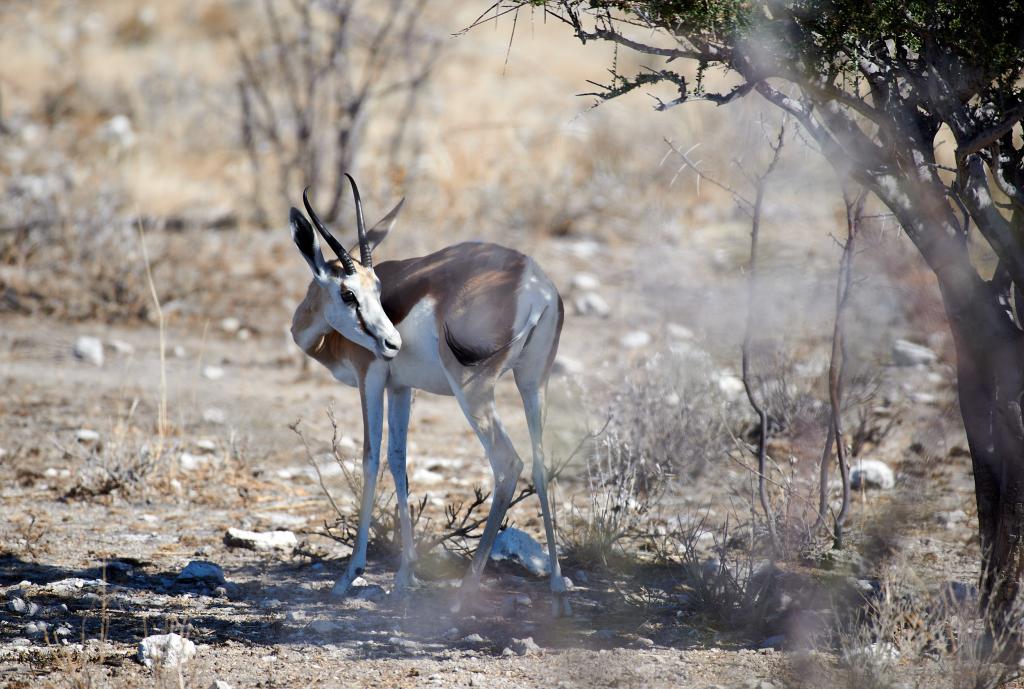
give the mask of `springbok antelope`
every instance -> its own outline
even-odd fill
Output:
[[[478,590],[481,576],[523,466],[497,414],[493,389],[501,374],[511,369],[520,392],[531,439],[533,456],[532,477],[541,503],[548,548],[555,615],[569,612],[557,556],[542,442],[544,396],[564,317],[563,303],[555,286],[530,257],[492,243],[461,243],[421,257],[383,262],[374,268],[371,254],[392,228],[405,199],[367,231],[357,184],[349,175],[354,197],[360,260],[355,260],[318,218],[304,191],[302,200],[314,227],[296,207],[290,210],[292,238],[313,273],[313,279],[293,318],[292,335],[298,346],[342,382],[360,389],[364,433],[362,470],[363,488],[357,540],[346,572],[331,591],[341,597],[365,568],[368,531],[378,471],[386,390],[388,401],[388,463],[396,488],[402,544],[401,563],[394,585],[399,591],[416,584],[413,568],[415,553],[408,503],[406,443],[413,388],[455,397],[482,444],[494,474],[492,502],[479,544],[461,587],[455,609]],[[313,226],[338,258],[326,261]]]

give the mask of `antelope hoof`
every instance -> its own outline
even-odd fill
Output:
[[[450,609],[453,615],[471,615],[483,612],[483,605],[480,599],[480,593],[479,584],[469,584],[463,583],[456,595],[455,599]]]
[[[564,592],[554,593],[552,600],[552,616],[556,618],[565,617],[571,617],[572,613],[568,594]]]
[[[343,598],[347,596],[354,580],[360,576],[360,574],[352,571],[347,571],[341,578],[337,580],[331,591],[331,596],[335,598]]]
[[[401,595],[421,586],[421,582],[415,575],[411,569],[404,571],[399,571],[394,582],[394,594]]]

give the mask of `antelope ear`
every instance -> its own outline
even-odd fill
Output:
[[[289,217],[292,238],[294,242],[316,278],[323,279],[329,274],[326,262],[322,254],[317,236],[312,227],[301,211],[292,206]]]
[[[398,215],[404,205],[405,199],[404,196],[390,212],[381,219],[371,228],[367,231],[367,241],[372,252],[385,238],[394,226]],[[357,242],[350,250],[350,253],[354,252],[358,252],[359,246]]]

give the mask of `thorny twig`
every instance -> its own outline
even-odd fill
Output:
[[[754,179],[755,187],[755,197],[752,209],[751,237],[747,279],[748,289],[748,305],[743,342],[741,349],[742,380],[748,401],[758,418],[760,430],[757,449],[758,469],[758,496],[764,513],[773,551],[778,551],[779,543],[774,514],[770,505],[765,477],[767,456],[768,414],[753,392],[750,373],[750,360],[751,346],[754,335],[754,318],[755,310],[753,304],[758,287],[758,257],[760,226],[764,195],[768,179],[775,169],[779,160],[784,143],[786,123],[783,119],[775,144],[770,144],[773,154],[772,158],[766,169]]]
[[[855,252],[855,241],[860,218],[866,197],[866,191],[862,190],[853,199],[844,188],[843,195],[846,213],[847,237],[840,260],[836,294],[836,306],[828,378],[830,410],[829,428],[820,466],[819,501],[819,520],[823,520],[823,515],[828,506],[828,460],[834,442],[842,483],[842,500],[840,509],[834,518],[833,547],[841,550],[843,546],[843,531],[850,500],[850,478],[841,413],[843,377],[846,361],[844,318],[852,283],[852,263]]]

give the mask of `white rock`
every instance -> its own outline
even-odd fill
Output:
[[[181,345],[175,345],[172,349],[172,353],[174,357],[179,358],[185,358],[187,355],[187,350]]]
[[[640,330],[636,330],[623,335],[619,340],[620,346],[627,349],[634,349],[647,346],[651,341],[651,337],[649,333]]]
[[[132,126],[131,120],[126,116],[122,114],[111,118],[100,127],[99,134],[100,139],[113,146],[123,149],[128,149],[135,145],[136,140],[136,136]]]
[[[589,292],[597,290],[600,286],[600,282],[597,276],[590,273],[582,272],[574,275],[571,281],[571,288],[576,291]]]
[[[222,367],[214,365],[207,365],[202,368],[202,375],[205,379],[216,381],[224,377],[225,371]]]
[[[290,553],[296,548],[298,544],[295,533],[283,530],[264,532],[254,532],[229,527],[224,537],[224,544],[230,547],[238,547],[263,552],[276,551]]]
[[[343,435],[340,439],[338,443],[339,447],[343,449],[350,450],[355,450],[357,447],[357,443],[352,437],[347,435]]]
[[[541,648],[535,643],[532,637],[527,637],[523,639],[512,639],[510,647],[515,654],[519,656],[535,655],[541,652]]]
[[[202,415],[203,422],[220,425],[224,424],[226,421],[226,415],[224,411],[218,408],[212,407],[203,410]]]
[[[578,360],[563,354],[557,354],[552,366],[552,372],[559,375],[572,376],[582,375],[585,366]]]
[[[309,628],[316,633],[322,635],[328,635],[343,629],[343,627],[335,622],[325,619],[317,619],[309,624]]]
[[[958,510],[938,512],[936,515],[936,521],[941,525],[948,529],[954,529],[959,524],[967,520],[968,516],[964,510],[956,509]]]
[[[89,336],[82,336],[77,338],[73,346],[73,353],[75,357],[99,367],[104,364],[104,351],[102,342],[97,338]]]
[[[728,371],[720,371],[716,377],[716,382],[722,393],[731,398],[735,398],[745,393],[745,388],[742,379]]]
[[[218,584],[224,584],[226,580],[222,568],[216,564],[211,562],[198,560],[193,560],[176,576],[177,580],[182,582],[197,581],[201,581],[212,582]]]
[[[686,341],[694,339],[694,333],[690,328],[676,323],[668,323],[666,327],[667,333],[672,339]]]
[[[601,318],[607,318],[610,314],[611,310],[605,299],[595,292],[582,292],[573,299],[573,304],[576,314],[580,316],[593,316]]]
[[[194,658],[196,651],[195,643],[175,633],[148,636],[140,642],[137,657],[139,662],[149,668],[163,668],[168,669],[182,667]]]
[[[886,464],[878,460],[863,459],[857,461],[850,473],[850,479],[851,487],[855,489],[870,488],[886,490],[891,489],[895,486],[895,478],[892,469]]]
[[[83,445],[90,446],[96,445],[100,440],[100,434],[95,430],[83,428],[76,431],[75,437],[77,442]]]
[[[233,689],[232,685],[227,682],[223,680],[216,680],[210,685],[209,689]]]
[[[133,345],[121,340],[114,339],[107,342],[111,349],[120,354],[127,355],[133,354],[135,350]]]
[[[220,325],[221,328],[225,333],[232,334],[236,333],[241,327],[241,323],[238,318],[228,317],[221,320]]]
[[[926,347],[903,339],[899,339],[894,342],[892,349],[893,362],[898,366],[924,366],[933,364],[937,361],[938,357],[933,351]]]
[[[204,454],[213,454],[217,449],[216,443],[207,439],[203,439],[196,441],[195,445],[198,450]]]
[[[181,469],[186,472],[190,472],[195,471],[208,464],[209,460],[206,456],[196,455],[187,452],[183,452],[179,458],[179,464]]]
[[[534,575],[540,577],[547,577],[550,572],[550,564],[546,550],[526,532],[513,527],[509,527],[500,532],[496,538],[489,559],[496,561],[502,561],[506,560],[518,563]]]

